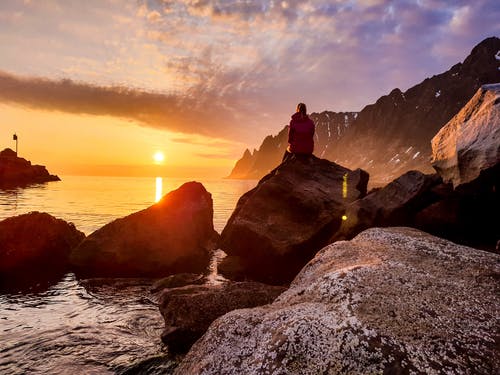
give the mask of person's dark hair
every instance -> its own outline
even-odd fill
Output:
[[[307,114],[307,108],[305,104],[303,103],[299,103],[297,106],[297,112],[301,113],[301,114],[304,118]]]

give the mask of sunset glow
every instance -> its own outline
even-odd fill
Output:
[[[494,1],[471,2],[389,1],[315,2],[158,1],[144,0],[133,2],[111,0],[78,2],[54,1],[5,1],[0,6],[0,149],[12,146],[12,134],[19,134],[20,155],[61,174],[120,175],[226,177],[244,150],[258,147],[265,136],[277,133],[287,122],[298,101],[306,102],[310,111],[358,111],[395,87],[403,89],[454,64],[469,52],[472,46],[487,36],[500,34],[500,10]],[[163,149],[164,158],[155,157],[151,163],[151,153]],[[420,38],[423,29],[427,37]]]
[[[153,158],[156,164],[161,164],[165,159],[165,157],[163,153],[164,152],[158,151],[153,155]]]

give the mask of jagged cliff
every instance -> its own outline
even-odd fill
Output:
[[[471,98],[482,84],[500,82],[499,60],[500,56],[500,38],[492,37],[484,40],[475,47],[464,61],[455,65],[445,72],[427,79],[404,92],[397,88],[366,107],[358,115],[351,113],[352,122],[340,132],[321,145],[323,138],[316,139],[315,154],[350,168],[362,168],[370,173],[370,185],[383,185],[409,170],[415,169],[428,173],[433,171],[430,164],[431,150],[430,141],[440,128],[450,120]],[[280,144],[280,150],[275,154],[281,156],[286,146],[286,132],[284,128],[276,137],[267,137],[257,153],[245,152],[244,157],[238,161],[230,176],[232,178],[259,178],[279,163],[280,157],[268,158],[260,157],[259,168],[252,168],[263,148],[271,150],[270,144]],[[322,127],[314,118],[320,134]]]

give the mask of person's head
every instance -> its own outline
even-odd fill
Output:
[[[299,103],[297,106],[296,112],[301,113],[303,117],[307,115],[307,109],[305,104],[303,103]]]

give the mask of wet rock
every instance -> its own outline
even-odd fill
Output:
[[[223,261],[220,270],[224,272],[226,262],[230,261],[232,256],[240,257],[240,270],[248,278],[272,284],[282,284],[291,281],[297,273],[328,241],[340,226],[342,216],[347,204],[365,195],[368,178],[367,173],[361,170],[352,171],[332,162],[312,156],[308,157],[295,156],[279,166],[260,181],[257,187],[242,196],[221,235],[220,248],[229,255],[228,260]]]
[[[480,173],[500,163],[500,83],[496,84],[483,85],[472,98],[437,134],[432,140],[432,165],[441,176],[445,182],[452,182],[455,187],[472,181],[479,177]]]
[[[55,175],[50,175],[46,168],[40,165],[32,165],[31,162],[23,158],[18,157],[15,151],[8,148],[0,152],[0,188],[10,188],[20,186],[25,186],[30,184],[43,183],[53,181],[60,181],[59,177]]]
[[[386,373],[495,373],[500,366],[498,310],[500,306],[500,256],[458,245],[410,228],[374,228],[363,232],[351,241],[340,241],[325,247],[302,270],[287,290],[271,304],[257,308],[233,311],[216,320],[201,339],[195,344],[177,369],[175,374],[254,374],[259,373],[292,374],[348,373],[363,374]]]
[[[71,249],[77,245],[84,239],[85,235],[76,229],[74,225],[45,213],[37,212],[32,212],[0,221],[0,277],[1,284],[9,284],[16,279],[26,282],[44,277],[61,273],[68,269],[68,260]]]
[[[218,234],[213,229],[213,209],[211,196],[199,182],[189,182],[163,197],[161,201],[148,208],[112,222],[91,234],[77,248],[72,251],[71,260],[78,274],[83,277],[95,276],[126,277],[158,277],[176,273],[190,272],[201,273],[207,268],[211,251],[214,249]]]
[[[438,175],[427,175],[417,171],[409,171],[393,181],[388,185],[369,194],[365,197],[354,202],[348,205],[345,215],[345,219],[342,223],[341,227],[332,240],[350,239],[365,229],[373,227],[402,226],[412,226],[414,222],[414,217],[419,211],[438,200],[440,194],[432,189],[440,184],[441,180]]]
[[[217,318],[232,310],[258,306],[270,303],[286,289],[284,287],[272,286],[254,282],[230,282],[219,285],[204,285],[188,286],[165,290],[160,299],[160,311],[165,321],[165,329],[162,335],[162,341],[169,346],[169,350],[175,352],[187,351],[192,344],[203,335],[211,323]]]
[[[203,274],[183,273],[168,276],[159,280],[155,281],[151,288],[151,292],[155,293],[167,288],[175,288],[182,287],[188,285],[199,285],[205,283],[206,278]]]

